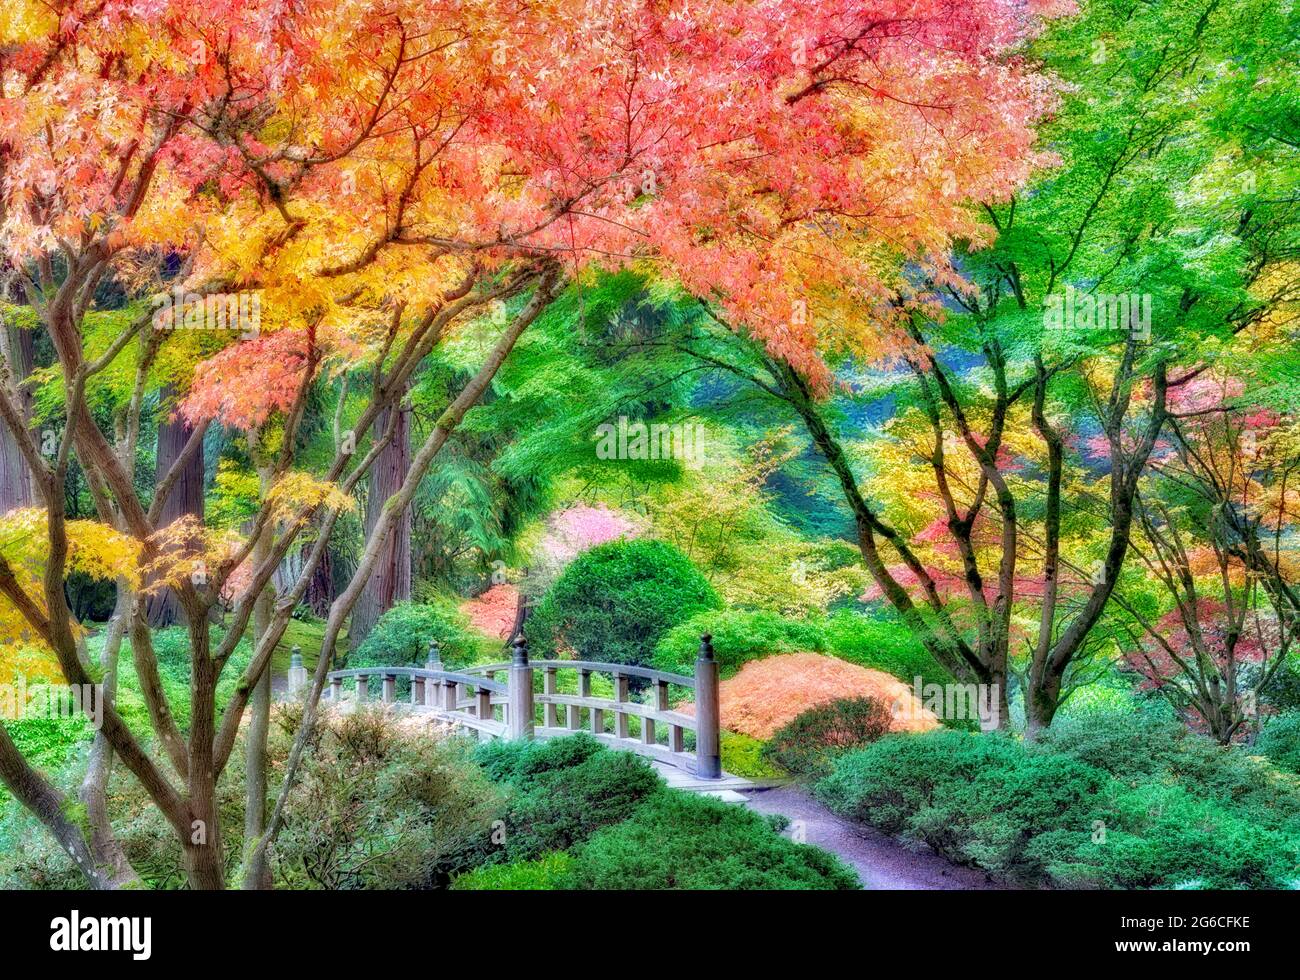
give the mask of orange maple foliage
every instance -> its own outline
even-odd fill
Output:
[[[916,699],[910,687],[887,673],[854,665],[830,656],[805,652],[772,656],[747,663],[738,674],[720,684],[720,710],[722,727],[761,739],[766,739],[808,709],[842,698],[871,697],[897,707],[891,726],[892,731],[925,732],[939,727],[939,720]],[[687,704],[677,709],[692,714],[694,706]]]
[[[518,588],[510,583],[500,583],[494,585],[479,596],[463,603],[461,609],[468,616],[473,627],[483,633],[503,640],[509,637],[515,621],[519,594]]]

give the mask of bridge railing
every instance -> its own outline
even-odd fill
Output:
[[[362,704],[370,700],[370,680],[377,677],[382,683],[380,701],[386,704],[396,704],[396,681],[398,677],[411,678],[410,705],[427,710],[493,738],[506,734],[510,708],[507,685],[479,675],[437,669],[393,666],[359,668],[332,672],[327,676],[330,683],[330,702],[341,703],[343,699],[343,681],[349,678],[355,678],[354,704]]]
[[[526,642],[521,638],[514,643],[512,661],[450,671],[442,670],[435,643],[427,667],[368,667],[330,672],[330,701],[342,704],[344,680],[356,678],[355,704],[370,699],[372,678],[381,681],[381,702],[396,703],[396,678],[411,678],[410,705],[480,732],[482,737],[551,738],[585,730],[612,747],[634,751],[711,779],[721,777],[718,689],[718,667],[708,634],[702,640],[693,676],[606,662],[530,659]],[[694,695],[694,715],[671,709],[670,688],[674,686],[689,689]],[[592,686],[593,675],[609,675],[611,697],[596,696]],[[645,702],[631,699],[632,678],[647,682]],[[561,693],[560,677],[576,672],[575,693]],[[535,691],[535,671],[542,670],[541,691]],[[686,732],[694,733],[694,750],[688,749]]]

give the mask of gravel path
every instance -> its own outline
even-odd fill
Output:
[[[773,789],[746,793],[746,806],[759,813],[784,815],[792,821],[802,821],[803,841],[834,853],[856,870],[866,890],[989,890],[1003,887],[978,870],[958,866],[931,852],[915,852],[881,832],[838,816],[799,787],[787,786]]]

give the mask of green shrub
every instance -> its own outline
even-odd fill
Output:
[[[1143,711],[1097,712],[1084,716],[1058,720],[1040,735],[1034,750],[1062,753],[1105,771],[1132,788],[1148,781],[1180,786],[1191,796],[1227,807],[1260,826],[1300,837],[1300,779],[1250,753],[1261,750],[1234,745],[1222,746],[1200,734],[1191,731],[1163,704],[1153,703]]]
[[[552,657],[565,645],[575,651],[580,659],[639,665],[651,664],[654,647],[664,632],[704,610],[720,608],[720,600],[708,582],[684,554],[669,544],[651,540],[613,541],[584,552],[566,568],[529,619],[525,630],[536,657]]]
[[[569,737],[535,741],[513,740],[494,740],[482,743],[475,749],[474,758],[492,781],[507,782],[523,788],[539,777],[549,773],[574,768],[605,749],[600,742],[584,731]]]
[[[949,684],[953,677],[933,658],[907,626],[894,616],[884,613],[869,615],[845,610],[834,613],[827,621],[825,632],[830,650],[838,657],[861,666],[886,672],[911,686],[919,675],[924,683]]]
[[[443,883],[463,852],[485,832],[499,811],[500,794],[472,764],[464,739],[433,737],[425,732],[409,734],[398,729],[380,712],[362,712],[343,716],[314,730],[275,850],[276,877],[284,886],[333,889],[426,887]],[[292,731],[282,718],[277,741],[286,740]]]
[[[763,757],[776,766],[796,776],[809,779],[820,778],[829,772],[835,759],[847,751],[864,746],[888,733],[892,719],[891,707],[877,699],[858,697],[840,699],[806,710],[774,734],[763,749]]]
[[[1133,711],[1100,711],[1059,718],[1037,736],[1036,748],[1064,754],[1124,778],[1146,778],[1177,767],[1175,760],[1184,752],[1184,741],[1190,736],[1185,725],[1164,708],[1154,705],[1147,710]]]
[[[633,753],[609,751],[588,735],[539,742],[516,742],[482,746],[477,757],[490,778],[510,784],[514,790],[505,820],[504,855],[511,861],[535,858],[549,851],[563,850],[583,841],[600,828],[627,819],[641,801],[661,787],[662,782],[648,762]]]
[[[733,775],[754,779],[775,779],[784,777],[789,774],[763,756],[764,742],[746,734],[722,730],[720,734],[721,738],[721,761],[723,770]]]
[[[565,852],[554,852],[532,861],[523,861],[507,864],[487,865],[456,878],[450,887],[454,890],[480,890],[501,891],[562,889],[570,875],[573,864],[573,857]]]
[[[835,811],[929,845],[947,857],[1021,884],[1087,887],[1281,887],[1293,876],[1300,839],[1277,826],[1291,818],[1263,813],[1268,807],[1255,780],[1269,776],[1243,755],[1200,755],[1204,746],[1194,743],[1174,748],[1157,738],[1156,760],[1118,778],[1130,758],[1145,749],[1125,742],[1119,719],[1105,719],[1094,728],[1083,725],[1054,734],[1055,744],[1024,745],[1005,735],[939,731],[918,735],[892,735],[840,758],[829,776],[816,785],[817,796]],[[1137,722],[1148,731],[1164,730],[1159,718]],[[1219,777],[1208,775],[1210,765],[1218,765]],[[1275,795],[1271,808],[1282,810]],[[1242,791],[1234,800],[1230,786]],[[1115,774],[1092,761],[1115,768]]]
[[[773,823],[748,810],[712,798],[664,789],[641,805],[631,819],[598,832],[576,854],[570,885],[580,889],[632,890],[653,889],[852,889],[860,887],[854,873],[835,857],[812,846],[794,843],[778,834]]]
[[[821,625],[787,618],[769,611],[718,610],[701,613],[667,631],[654,648],[653,666],[661,670],[692,675],[702,635],[711,634],[715,657],[724,676],[732,674],[747,661],[774,654],[808,651],[825,652],[829,646]]]
[[[1274,888],[1285,885],[1295,874],[1296,842],[1226,809],[1215,802],[1193,798],[1181,787],[1149,783],[1117,793],[1102,803],[1090,832],[1043,833],[1031,843],[1029,851],[1042,862],[1051,882],[1071,887],[1148,888],[1188,887],[1209,888]]]
[[[1292,773],[1300,774],[1300,712],[1292,712],[1269,719],[1256,739],[1255,750],[1268,758],[1276,765]]]
[[[298,783],[287,802],[284,827],[275,844],[272,871],[276,887],[296,889],[386,889],[440,886],[479,858],[493,819],[504,809],[503,794],[472,764],[465,739],[432,737],[428,731],[409,732],[395,726],[380,712],[364,712],[318,723],[303,753]],[[118,765],[109,786],[109,807],[115,830],[130,862],[148,888],[184,887],[181,850],[175,833],[134,777]],[[30,817],[31,830],[20,847],[0,853],[0,886],[27,888],[85,888],[85,881],[62,850]],[[217,786],[228,885],[239,885],[245,803],[244,746],[238,743]],[[272,798],[301,717],[301,706],[288,705],[273,713],[268,745]]]
[[[348,667],[392,666],[423,666],[428,658],[430,643],[437,639],[442,661],[450,670],[473,663],[479,650],[479,642],[469,625],[468,618],[449,602],[440,601],[433,603],[402,602],[397,604],[383,614],[358,648],[347,658]]]

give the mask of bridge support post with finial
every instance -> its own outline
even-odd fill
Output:
[[[529,662],[529,653],[526,640],[521,632],[514,641],[512,662],[508,674],[508,697],[509,701],[507,715],[508,731],[510,739],[532,739],[534,735],[534,706],[533,669]]]
[[[719,679],[719,670],[712,647],[710,634],[703,634],[695,668],[695,701],[697,725],[696,740],[696,774],[698,778],[716,779],[721,777]]]
[[[302,661],[301,648],[295,644],[291,651],[291,662],[288,674],[288,692],[291,697],[296,695],[306,686],[307,678],[307,673]]]

